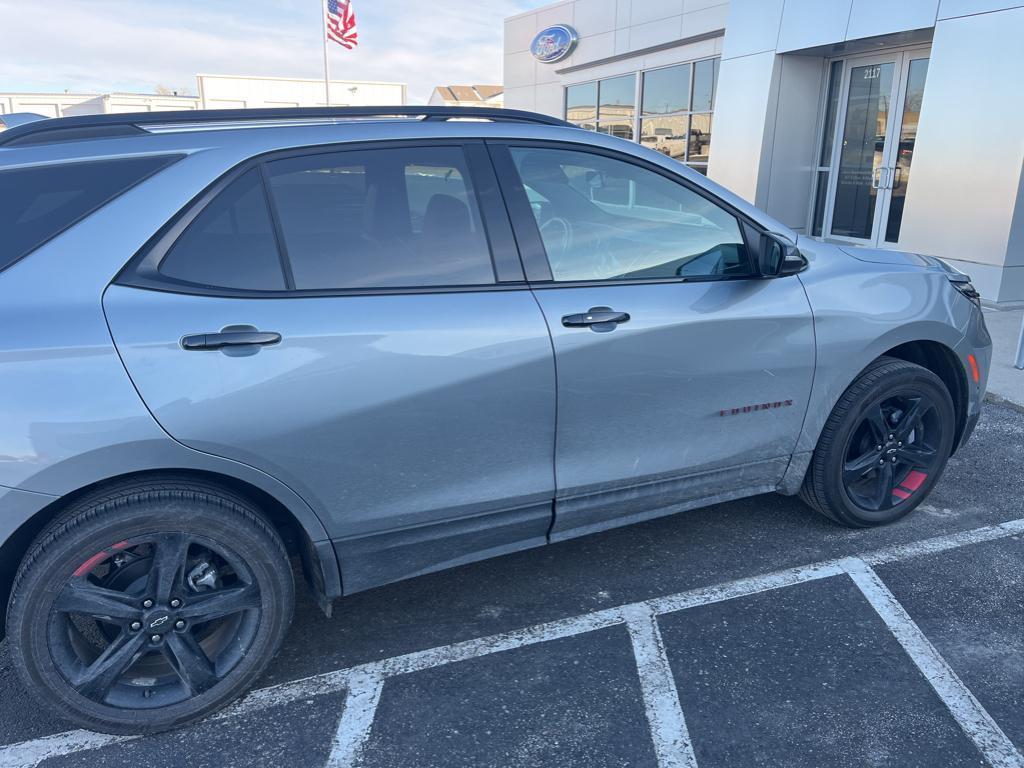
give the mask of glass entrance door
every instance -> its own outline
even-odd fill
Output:
[[[909,180],[929,60],[926,54],[918,53],[916,57],[908,54],[905,64],[906,76],[903,81],[899,99],[898,134],[894,134],[888,163],[887,188],[882,214],[883,230],[879,233],[884,243],[894,245],[898,243],[902,220],[907,186]]]
[[[843,77],[827,202],[824,232],[830,238],[861,244],[879,246],[898,242],[927,67],[927,51],[918,50],[847,60]]]

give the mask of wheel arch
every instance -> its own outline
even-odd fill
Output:
[[[960,359],[950,344],[933,337],[949,329],[928,325],[907,339],[902,329],[892,336],[877,339],[855,367],[832,360],[828,372],[819,370],[804,427],[788,469],[777,490],[785,495],[795,495],[800,490],[825,423],[842,395],[862,374],[869,366],[882,357],[892,357],[920,365],[936,374],[949,390],[956,415],[953,453],[958,448],[967,425],[969,406],[969,392],[967,374]],[[922,338],[925,334],[934,338]]]
[[[168,477],[197,480],[220,486],[248,499],[269,519],[284,541],[289,554],[300,559],[307,584],[321,608],[329,616],[331,612],[331,601],[341,594],[340,573],[335,553],[328,540],[314,539],[304,520],[307,511],[296,511],[277,495],[246,480],[219,472],[192,468],[169,468],[161,470],[145,470],[125,473],[102,479],[55,498],[24,521],[0,546],[0,639],[4,638],[10,592],[18,567],[38,535],[70,505],[86,496],[126,481],[139,481],[147,478],[160,479]]]
[[[954,455],[958,447],[967,424],[969,397],[967,374],[954,350],[939,342],[928,340],[919,340],[901,344],[885,352],[881,355],[901,359],[921,366],[936,374],[944,383],[952,398],[956,415],[956,426],[954,434],[953,449]]]

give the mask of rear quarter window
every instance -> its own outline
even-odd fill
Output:
[[[180,155],[155,156],[66,163],[0,170],[0,272],[143,180],[179,159]]]

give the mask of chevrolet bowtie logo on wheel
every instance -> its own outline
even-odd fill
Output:
[[[156,629],[168,622],[170,620],[170,616],[165,615],[158,618],[153,621],[149,624],[150,629]]]

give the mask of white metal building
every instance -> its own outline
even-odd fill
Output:
[[[199,99],[205,109],[238,108],[321,106],[327,105],[323,79],[308,79],[198,74],[197,78]],[[330,85],[330,105],[340,106],[405,105],[407,96],[407,87],[405,83],[331,80]]]
[[[70,116],[88,114],[197,109],[199,102],[196,97],[154,94],[125,94],[119,93],[97,94],[69,93],[0,93],[0,115],[15,112],[30,112],[52,117]]]
[[[326,106],[324,80],[310,79],[199,74],[197,78],[197,96],[152,94],[0,93],[0,114],[15,112],[32,112],[52,117],[94,114],[198,109]],[[407,84],[363,81],[332,80],[330,84],[331,106],[403,105],[407,102]]]
[[[987,302],[1002,305],[1024,301],[1024,90],[1024,2],[997,0],[566,0],[505,20],[505,106],[559,115],[583,126],[633,139],[688,163],[763,208],[799,232],[881,248],[897,248],[941,256],[970,274]]]

